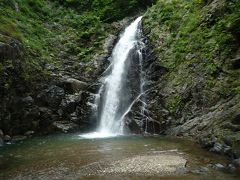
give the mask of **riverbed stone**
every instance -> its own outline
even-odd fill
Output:
[[[0,129],[0,137],[3,137],[4,135],[3,131]]]
[[[30,137],[36,132],[33,131],[28,131],[24,133],[25,136]]]
[[[217,163],[217,165],[216,163],[214,167],[219,170],[224,170],[225,168],[225,166],[219,163]]]
[[[232,162],[234,166],[239,167],[240,167],[240,158],[233,160]]]
[[[5,135],[3,139],[4,139],[5,142],[7,142],[11,141],[11,136],[7,135]]]
[[[11,141],[13,142],[17,142],[22,141],[28,138],[26,137],[28,136],[18,135],[17,136],[13,136]]]
[[[204,148],[212,148],[214,145],[216,141],[216,140],[215,136],[214,138],[209,138],[203,137],[199,139],[199,141],[200,145]]]
[[[201,167],[199,170],[202,172],[208,172],[210,170],[206,167]]]
[[[220,153],[223,151],[223,145],[219,143],[215,143],[213,148],[210,149],[211,152]]]
[[[210,171],[209,170],[207,167],[202,167],[196,170],[191,171],[192,173],[197,174],[205,174]]]
[[[237,171],[236,170],[236,168],[233,164],[229,164],[227,167],[227,170],[232,173],[233,172]]]
[[[4,142],[2,137],[0,137],[0,146],[1,148],[4,144]]]
[[[105,168],[100,169],[95,173],[100,174],[117,174],[121,175],[125,174],[146,175],[155,175],[153,174],[161,175],[185,174],[186,170],[185,166],[187,161],[182,157],[176,154],[166,154],[162,153],[164,154],[152,155],[141,155],[128,158],[116,161],[111,163]]]

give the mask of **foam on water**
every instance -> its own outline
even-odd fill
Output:
[[[91,132],[93,133],[88,133],[79,135],[79,137],[86,139],[95,139],[106,138],[110,138],[118,136],[118,134],[116,134],[105,132]]]

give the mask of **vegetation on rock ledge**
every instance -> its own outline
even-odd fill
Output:
[[[81,67],[81,63],[85,63],[90,61],[96,53],[102,50],[103,40],[112,32],[117,31],[116,27],[109,24],[115,21],[120,20],[127,16],[135,14],[142,8],[151,3],[148,1],[133,0],[129,1],[116,1],[108,0],[96,1],[63,0],[59,1],[37,0],[0,0],[0,42],[8,44],[13,41],[17,41],[23,45],[24,51],[24,68],[21,75],[23,79],[30,81],[41,79],[44,74],[46,78],[53,70],[60,70],[67,60],[76,71]],[[8,82],[3,76],[4,66],[11,65],[11,61],[1,60],[0,64],[1,74],[1,82]]]
[[[240,93],[239,70],[233,67],[233,59],[239,56],[238,51],[240,39],[240,30],[239,26],[240,20],[240,2],[236,0],[227,1],[223,0],[214,1],[200,0],[186,1],[188,0],[175,0],[169,1],[159,0],[156,5],[149,9],[145,15],[144,20],[144,26],[150,40],[154,47],[155,52],[159,58],[161,65],[169,69],[170,72],[164,78],[168,81],[170,89],[174,89],[175,93],[167,101],[170,108],[176,111],[176,108],[180,106],[181,102],[180,98],[178,94],[182,92],[184,87],[192,86],[197,81],[202,81],[203,91],[203,100],[206,100],[205,104],[212,105],[218,98],[233,96]],[[210,92],[214,91],[215,96]]]

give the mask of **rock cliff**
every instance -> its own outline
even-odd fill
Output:
[[[233,0],[229,1],[221,0],[203,0],[183,1],[177,0],[167,1],[159,0],[154,6],[148,9],[143,19],[143,26],[144,32],[149,40],[156,58],[157,72],[162,75],[156,77],[155,87],[148,93],[147,108],[151,112],[150,117],[158,122],[159,126],[157,133],[180,136],[190,136],[196,139],[204,146],[218,153],[239,157],[240,137],[240,95],[239,91],[240,85],[239,53],[240,47],[239,41],[240,33],[239,25],[240,21],[240,5],[239,1]]]

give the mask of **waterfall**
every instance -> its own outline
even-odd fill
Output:
[[[140,24],[142,17],[139,17],[127,27],[120,37],[119,41],[118,41],[113,50],[112,54],[110,58],[111,63],[108,69],[108,74],[102,78],[102,85],[99,90],[96,100],[96,106],[98,110],[97,115],[100,123],[97,132],[84,135],[84,137],[92,138],[101,137],[107,137],[111,136],[120,135],[124,133],[124,117],[131,108],[132,105],[135,100],[140,97],[143,92],[143,87],[144,83],[142,71],[142,62],[143,58],[141,52],[145,45],[141,40],[141,31]],[[131,65],[135,59],[139,62],[137,66],[133,68],[140,69],[138,74],[139,78],[138,88],[135,93],[130,87],[132,82],[130,82],[129,75],[133,70],[131,69]]]

